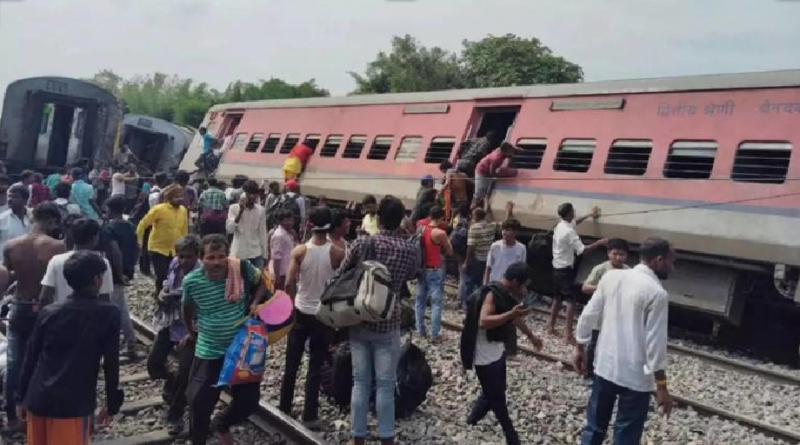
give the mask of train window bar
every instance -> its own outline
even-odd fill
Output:
[[[290,153],[293,148],[298,144],[300,138],[300,134],[290,133],[286,137],[280,149],[279,154],[286,154]]]
[[[554,163],[554,170],[572,172],[583,173],[588,171],[591,164],[596,144],[596,140],[592,139],[564,139],[561,144]]]
[[[305,138],[303,143],[314,151],[315,151],[321,139],[321,135],[319,134],[307,134]]]
[[[735,155],[731,178],[735,181],[740,182],[763,183],[780,184],[785,182],[791,157],[792,145],[785,141],[771,142],[765,141],[761,142],[747,141],[740,144]]]
[[[235,137],[231,149],[233,151],[238,151],[242,150],[246,147],[248,139],[246,133],[238,133]]]
[[[367,158],[373,160],[385,160],[392,145],[394,136],[376,136],[372,144],[368,153]]]
[[[246,152],[253,152],[257,151],[258,147],[259,147],[264,135],[263,133],[254,133],[251,137],[245,149]]]
[[[262,153],[275,153],[281,138],[281,134],[277,133],[270,133],[267,138],[261,150]]]
[[[617,140],[612,143],[604,169],[605,174],[642,176],[646,172],[653,146],[652,140]]]
[[[547,139],[543,138],[521,138],[517,140],[516,146],[518,149],[509,162],[509,167],[513,168],[522,169],[535,170],[540,168],[547,145]]]
[[[336,154],[341,143],[343,136],[341,135],[329,135],[326,140],[321,150],[320,156],[325,157],[334,157]]]
[[[716,141],[674,141],[669,150],[663,173],[665,178],[688,179],[708,179],[711,175],[718,145]]]
[[[402,139],[395,156],[395,160],[399,162],[414,162],[415,160],[421,144],[422,138],[421,136],[407,136]]]
[[[360,158],[363,149],[366,144],[367,139],[366,135],[352,135],[349,140],[343,152],[342,157],[350,159],[356,159]]]
[[[456,141],[456,137],[434,137],[431,141],[431,143],[426,153],[424,161],[426,163],[439,164],[443,161],[449,159],[452,153]]]

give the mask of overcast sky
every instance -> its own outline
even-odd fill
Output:
[[[48,75],[87,77],[106,67],[126,77],[159,71],[210,82],[213,87],[222,88],[230,81],[277,77],[295,83],[312,78],[335,94],[345,94],[355,86],[346,71],[363,69],[379,50],[388,48],[393,35],[411,34],[427,45],[459,50],[462,39],[478,40],[488,34],[512,33],[538,37],[556,53],[584,67],[586,81],[708,73],[754,71],[800,67],[800,1],[760,0],[427,0],[406,1],[351,0],[0,0],[0,97],[10,81],[26,77]]]

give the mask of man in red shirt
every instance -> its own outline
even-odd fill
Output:
[[[475,173],[475,191],[472,204],[472,209],[479,207],[482,201],[490,195],[493,183],[495,178],[506,177],[513,177],[517,175],[517,170],[503,166],[507,159],[511,158],[516,150],[514,146],[504,141],[501,146],[482,159],[477,165]]]
[[[313,153],[313,149],[312,149],[303,143],[299,143],[290,152],[288,157],[284,164],[284,170],[285,180],[297,179],[299,176],[305,169],[310,158]]]

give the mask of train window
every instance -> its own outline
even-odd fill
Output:
[[[670,178],[695,179],[706,179],[710,177],[718,145],[716,141],[676,141],[672,143],[669,151],[663,173],[665,177]]]
[[[385,160],[387,156],[393,142],[393,136],[376,136],[370,149],[367,156],[367,159],[378,160]]]
[[[324,157],[334,157],[336,154],[341,143],[343,136],[341,135],[329,135],[326,140],[326,141],[321,150],[320,156]]]
[[[420,136],[407,136],[402,139],[395,156],[395,160],[399,162],[414,162],[420,147],[422,139]]]
[[[307,134],[304,140],[304,144],[306,145],[313,150],[316,150],[321,138],[321,135],[317,134]]]
[[[605,174],[631,175],[640,176],[645,174],[652,150],[653,144],[651,140],[615,140],[612,145],[609,152],[604,169]]]
[[[542,138],[521,138],[517,140],[516,146],[519,148],[509,162],[509,167],[514,168],[535,170],[540,168],[547,144],[547,140]]]
[[[366,144],[367,138],[365,135],[354,135],[350,137],[350,138],[343,152],[342,157],[345,158],[356,159],[360,158],[363,149]]]
[[[456,141],[456,137],[436,137],[431,140],[431,143],[426,153],[424,161],[426,163],[439,164],[443,161],[449,159]]]
[[[256,133],[251,136],[250,140],[245,149],[246,152],[255,152],[258,148],[263,138],[264,134],[262,133]]]
[[[278,133],[270,133],[267,138],[261,150],[262,153],[275,153],[276,150],[280,141],[281,135]]]
[[[591,164],[596,144],[595,139],[564,139],[561,144],[554,163],[554,170],[561,171],[576,172],[580,173],[587,172]]]
[[[785,182],[791,157],[792,145],[787,142],[760,142],[748,141],[740,144],[736,153],[731,177],[734,181],[743,182],[766,183],[780,184]]]
[[[238,133],[235,137],[231,149],[233,151],[237,151],[242,150],[246,147],[248,139],[246,133]]]
[[[279,152],[281,154],[286,154],[290,153],[292,149],[296,146],[300,138],[300,134],[287,134],[286,138],[283,143]]]

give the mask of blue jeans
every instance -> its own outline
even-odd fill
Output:
[[[467,261],[466,270],[460,270],[460,279],[458,292],[459,296],[459,300],[462,308],[466,309],[469,297],[475,292],[475,290],[482,286],[483,277],[486,266],[486,261],[482,261],[471,259]]]
[[[635,391],[615,384],[595,375],[587,410],[587,424],[582,434],[581,445],[601,445],[604,441],[615,403],[617,403],[617,414],[614,429],[613,445],[638,445],[642,435],[650,403],[650,393]]]
[[[20,382],[20,376],[27,346],[33,330],[37,315],[32,304],[12,302],[9,314],[7,361],[7,366],[3,391],[4,393],[6,415],[9,422],[16,420],[16,392]]]
[[[260,271],[263,271],[265,267],[265,261],[263,257],[257,257],[253,258],[247,259],[248,263],[249,261],[253,267]]]
[[[442,305],[444,290],[444,283],[445,275],[443,268],[427,269],[423,278],[417,281],[415,309],[416,321],[416,328],[419,335],[426,336],[425,315],[428,296],[431,300],[432,318],[432,323],[431,333],[433,338],[438,337],[441,329]]]
[[[136,344],[136,339],[125,296],[125,286],[121,284],[114,284],[111,298],[111,302],[116,305],[120,312],[120,326],[126,346],[130,347]]]
[[[367,416],[370,405],[370,400],[373,384],[373,372],[376,380],[376,408],[378,424],[378,438],[383,439],[393,439],[395,434],[395,399],[396,371],[400,349],[400,334],[397,330],[387,333],[380,333],[372,331],[362,326],[350,327],[350,342],[354,384],[351,395],[351,433],[354,438],[367,438]]]

